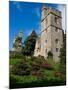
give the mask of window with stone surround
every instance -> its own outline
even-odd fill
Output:
[[[59,18],[57,17],[55,17],[55,23],[58,24],[59,22]]]
[[[55,39],[55,43],[58,44],[59,40],[57,39]]]
[[[47,47],[45,50],[46,54],[47,52]]]
[[[47,34],[47,30],[46,28],[46,32]]]
[[[45,40],[45,43],[47,43],[47,40]]]
[[[46,17],[46,26],[48,23],[48,21]]]
[[[59,50],[59,48],[56,48],[56,52],[60,51]]]
[[[56,26],[55,31],[58,32],[58,28]]]

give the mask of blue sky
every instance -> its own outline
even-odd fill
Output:
[[[23,33],[23,42],[27,36],[33,31],[31,30],[35,30],[37,34],[39,34],[41,30],[41,24],[40,26],[41,22],[40,24],[41,20],[41,9],[43,5],[47,5],[46,6],[54,8],[59,10],[62,11],[64,7],[63,6],[65,5],[51,4],[47,4],[37,3],[33,3],[27,2],[29,3],[25,2],[11,1],[9,3],[9,48],[11,49],[13,45],[13,41],[16,36],[17,36],[20,31],[24,32]],[[64,26],[63,28],[65,28]]]

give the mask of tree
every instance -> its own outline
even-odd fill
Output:
[[[28,36],[24,42],[25,47],[24,45],[24,47],[23,54],[29,56],[30,56],[34,54],[35,45],[37,36],[36,32],[33,30],[31,34],[31,35]]]
[[[63,45],[61,49],[60,50],[60,62],[66,64],[66,34],[64,34],[63,37]]]
[[[64,77],[66,81],[66,34],[63,34],[63,45],[61,49],[60,50],[60,57],[59,55],[60,59],[60,69],[61,73],[65,76]]]

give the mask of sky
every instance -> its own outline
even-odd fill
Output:
[[[24,42],[24,41],[28,35],[31,35],[29,34],[33,31],[31,30],[35,30],[37,34],[40,34],[41,28],[41,9],[43,5],[45,5],[49,7],[51,7],[60,11],[61,11],[62,15],[62,28],[64,31],[66,26],[65,21],[65,5],[63,4],[46,4],[48,3],[45,4],[41,3],[37,3],[25,2],[11,1],[9,3],[9,48],[12,49],[13,45],[13,41],[16,36],[17,36],[20,31],[23,32],[23,37],[22,42]]]

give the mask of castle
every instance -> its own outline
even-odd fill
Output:
[[[63,33],[62,26],[62,22],[61,24],[62,21],[61,12],[52,8],[49,8],[45,6],[44,5],[42,9],[41,24],[41,33],[39,37],[37,38],[34,52],[34,56],[40,56],[38,55],[44,56],[47,60],[48,52],[51,51],[53,55],[53,59],[56,61],[59,61],[60,48],[62,47],[63,41],[63,36],[62,31]]]
[[[37,40],[36,38],[36,43],[34,52],[34,56],[36,57],[40,55],[45,57],[46,60],[48,56],[48,54],[49,51],[52,52],[53,56],[53,58],[55,61],[59,61],[60,49],[62,47],[63,43],[63,37],[62,22],[61,24],[62,21],[61,12],[52,8],[49,8],[45,6],[43,6],[42,8],[42,12],[41,15],[42,13],[41,18],[41,31],[40,36],[38,36]],[[21,54],[22,48],[22,32],[20,32],[18,36],[14,39],[13,46],[13,51],[18,52],[20,52]]]

